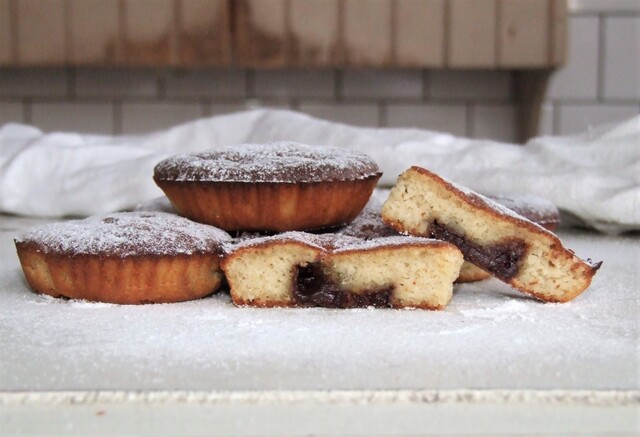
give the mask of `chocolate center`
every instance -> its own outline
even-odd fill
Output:
[[[310,263],[305,266],[296,266],[294,274],[294,280],[293,293],[294,299],[298,305],[309,306],[315,306],[329,308],[349,308],[366,307],[371,306],[381,308],[391,307],[390,301],[390,297],[393,287],[391,286],[376,290],[368,291],[364,293],[350,293],[343,290],[323,272],[320,263]]]
[[[465,259],[490,273],[500,279],[508,281],[517,275],[522,260],[527,249],[527,244],[522,240],[513,238],[505,240],[497,244],[489,245],[482,245],[476,244],[442,224],[434,221],[430,228],[432,237],[449,242],[457,246],[464,255]]]

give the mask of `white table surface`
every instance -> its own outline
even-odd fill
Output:
[[[126,423],[126,405],[156,405],[150,410],[155,426],[168,418],[162,407],[168,404],[192,405],[192,424],[221,415],[231,428],[215,428],[228,433],[289,431],[292,435],[321,429],[359,435],[375,429],[379,434],[413,432],[416,428],[388,427],[409,422],[419,428],[421,421],[404,421],[414,410],[423,420],[445,414],[462,414],[468,422],[453,420],[435,430],[470,433],[498,431],[487,406],[501,405],[493,416],[504,417],[504,407],[512,410],[515,428],[532,411],[564,411],[579,418],[615,415],[617,420],[573,421],[572,433],[587,429],[605,433],[627,432],[639,429],[640,381],[640,237],[634,236],[610,237],[582,231],[562,230],[559,237],[580,256],[605,261],[589,289],[569,304],[545,304],[518,293],[496,280],[456,286],[453,300],[444,311],[357,309],[258,309],[233,307],[228,296],[221,294],[193,302],[160,305],[124,306],[55,299],[31,293],[24,280],[11,238],[39,220],[2,216],[0,220],[0,402],[0,424],[15,432],[38,431],[37,422],[28,419],[34,411],[57,418],[61,428],[85,423],[64,406],[81,404],[93,410],[104,404],[118,424]],[[333,405],[333,418],[348,411],[364,420],[360,429],[350,420],[340,428],[308,428],[301,424],[327,426],[327,422],[309,420]],[[292,424],[279,429],[272,420],[284,403],[286,418],[297,410],[299,429]],[[545,413],[547,424],[529,431],[567,430],[553,427],[553,414]],[[138,407],[137,429],[151,431]],[[263,422],[241,420],[245,415],[264,413]],[[193,413],[204,405],[220,406],[200,415]],[[268,409],[257,413],[256,404]],[[357,416],[352,405],[361,406]]]

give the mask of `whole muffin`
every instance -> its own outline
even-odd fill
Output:
[[[228,231],[270,231],[311,230],[344,225],[356,217],[367,202],[381,174],[377,164],[366,155],[342,148],[325,146],[316,147],[290,142],[276,142],[264,144],[246,144],[198,153],[174,156],[158,163],[154,170],[154,181],[165,193],[179,214],[199,222],[210,224]]]
[[[219,264],[225,243],[230,242],[230,236],[220,229],[197,223],[176,215],[159,212],[132,212],[113,214],[39,226],[24,233],[15,240],[18,256],[28,284],[34,291],[53,296],[121,304],[164,303],[196,299],[213,293],[220,287],[223,277]]]

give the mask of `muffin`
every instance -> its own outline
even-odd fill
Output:
[[[224,278],[219,266],[224,244],[231,239],[226,232],[210,226],[199,224],[173,214],[157,212],[130,212],[91,217],[86,219],[44,225],[25,232],[15,240],[18,256],[28,284],[34,291],[52,296],[121,304],[136,304],[185,301],[215,293]]]
[[[246,144],[193,154],[174,156],[158,163],[154,170],[154,181],[165,193],[179,214],[199,222],[209,224],[228,231],[270,231],[309,230],[340,226],[350,222],[359,214],[368,200],[381,174],[376,163],[366,155],[338,147],[315,147],[289,142],[276,142],[264,144]]]

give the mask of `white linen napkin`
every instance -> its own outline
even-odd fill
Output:
[[[316,145],[336,145],[365,152],[377,161],[384,173],[379,184],[391,187],[398,175],[412,165],[422,166],[469,188],[489,195],[534,194],[547,198],[582,224],[609,233],[640,230],[640,116],[618,124],[590,130],[575,136],[534,138],[524,146],[456,137],[446,134],[414,129],[362,128],[316,119],[303,114],[282,110],[261,109],[202,119],[152,134],[136,136],[102,136],[71,133],[45,133],[28,125],[10,124],[0,127],[0,212],[37,216],[88,215],[132,208],[139,203],[162,195],[152,180],[153,167],[160,160],[172,154],[193,152],[235,144],[287,140]]]

